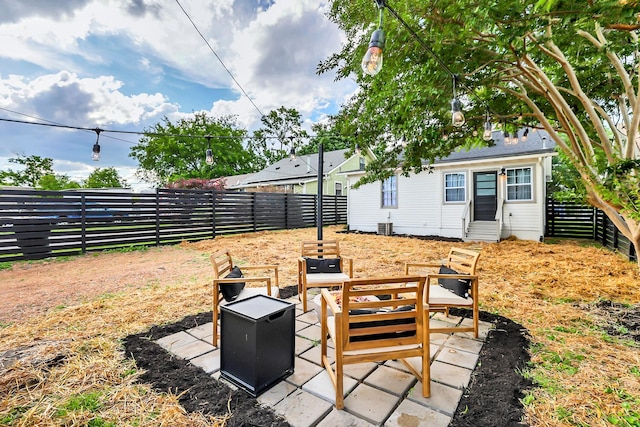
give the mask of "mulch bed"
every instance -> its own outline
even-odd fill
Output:
[[[215,379],[187,361],[174,357],[154,342],[160,338],[210,322],[212,318],[212,312],[189,316],[174,324],[154,327],[147,332],[127,337],[124,343],[126,355],[134,359],[138,368],[146,372],[139,377],[140,382],[150,384],[159,392],[171,392],[180,396],[179,401],[186,411],[203,413],[207,415],[227,417],[226,426],[288,426],[287,421],[267,407],[260,405],[257,400],[241,390],[232,390],[225,384]],[[524,411],[520,400],[532,383],[519,374],[526,368],[530,358],[528,351],[529,339],[527,332],[522,326],[506,318],[481,311],[481,320],[494,324],[481,351],[469,385],[465,390],[450,426],[454,427],[469,426],[526,426],[523,422]],[[282,295],[286,297],[297,294],[297,287],[293,286],[284,289]],[[464,310],[451,313],[458,316],[466,314]]]

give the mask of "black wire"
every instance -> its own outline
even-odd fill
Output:
[[[62,127],[66,126],[61,124],[60,123],[39,117],[23,113],[6,108],[0,107],[0,109],[11,113],[23,116],[50,123],[50,124]],[[134,143],[131,141],[111,136],[106,135],[107,138],[120,141],[130,143]],[[0,120],[5,121],[12,121],[20,123],[24,123],[41,124],[36,122],[20,121],[16,120],[2,119],[0,117]],[[73,127],[69,127],[69,128],[87,131],[90,132],[95,132],[95,129],[85,129]]]
[[[254,108],[257,110],[261,117],[265,116],[249,96],[231,72],[226,66],[220,57],[213,48],[198,28],[194,22],[186,11],[181,4],[179,0],[176,0],[176,2],[193,26],[210,50],[215,56],[218,60],[222,66],[230,76],[242,92],[246,98],[250,101]]]

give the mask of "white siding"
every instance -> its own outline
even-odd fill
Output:
[[[394,234],[402,234],[462,238],[462,216],[467,202],[473,198],[473,172],[492,171],[499,173],[501,168],[524,167],[532,167],[533,201],[504,202],[502,238],[511,236],[525,240],[537,240],[544,235],[544,212],[546,192],[545,177],[551,174],[551,158],[539,159],[530,157],[525,159],[512,158],[506,159],[496,159],[479,163],[437,165],[432,173],[411,174],[408,178],[398,175],[398,207],[391,209],[381,207],[381,182],[363,185],[356,189],[349,188],[348,207],[348,223],[351,230],[367,232],[376,232],[378,223],[392,222]],[[464,203],[444,203],[444,173],[465,173],[466,199]],[[506,196],[506,182],[498,177],[498,198]],[[360,176],[351,175],[349,179],[349,187],[355,183]]]

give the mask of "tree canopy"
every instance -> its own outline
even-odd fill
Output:
[[[640,104],[638,73],[639,2],[632,0],[553,0],[500,2],[480,0],[471,3],[440,0],[425,2],[406,1],[334,0],[329,16],[345,31],[347,41],[342,49],[321,63],[317,71],[337,70],[339,78],[355,78],[361,88],[340,113],[337,122],[343,134],[358,134],[357,142],[362,146],[371,145],[379,160],[369,165],[369,182],[389,175],[398,164],[399,152],[403,152],[403,163],[399,165],[404,173],[422,171],[422,161],[445,156],[459,145],[483,145],[481,136],[485,119],[510,131],[524,125],[546,130],[577,170],[585,185],[587,201],[602,210],[633,243],[637,253],[640,248],[640,147],[638,132]],[[360,63],[379,15],[375,3],[384,6],[383,29],[386,35],[383,66],[379,74],[372,77],[360,71]],[[450,120],[454,78],[466,119],[464,126],[455,127]]]
[[[252,172],[256,161],[256,155],[244,148],[243,141],[248,131],[238,126],[236,118],[232,116],[212,117],[204,113],[196,113],[193,117],[181,119],[174,123],[165,117],[162,122],[155,125],[145,131],[145,135],[140,139],[138,144],[132,147],[129,156],[138,160],[139,164],[138,176],[146,182],[157,185],[165,185],[170,182],[180,179],[198,178],[211,179],[220,177]],[[205,155],[207,149],[212,149],[213,163],[207,165]]]
[[[7,185],[37,187],[41,178],[47,175],[54,176],[53,167],[53,159],[40,157],[35,155],[28,156],[21,154],[16,157],[7,159],[11,163],[21,165],[22,169],[15,170],[11,169],[4,171],[0,171],[0,183]]]
[[[87,179],[83,183],[85,188],[127,188],[127,182],[122,178],[114,167],[108,167],[106,168],[97,168],[91,172]]]
[[[253,133],[253,137],[248,144],[248,149],[257,155],[258,161],[256,165],[256,170],[259,170],[288,156],[292,149],[297,152],[299,148],[303,145],[308,136],[307,132],[302,128],[302,115],[295,109],[282,106],[277,109],[271,111],[266,115],[261,118],[262,127]]]

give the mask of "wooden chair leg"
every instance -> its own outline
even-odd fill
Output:
[[[336,397],[336,408],[340,410],[344,409],[344,396],[343,389],[344,385],[343,376],[344,374],[343,369],[343,365],[337,358],[335,365],[336,385],[335,383]]]
[[[212,344],[214,347],[218,347],[218,329],[219,307],[219,299],[217,286],[214,286],[213,301],[213,308],[212,312],[213,322],[213,329]]]
[[[302,284],[302,296],[303,313],[306,313],[307,311],[307,288],[306,284]]]

